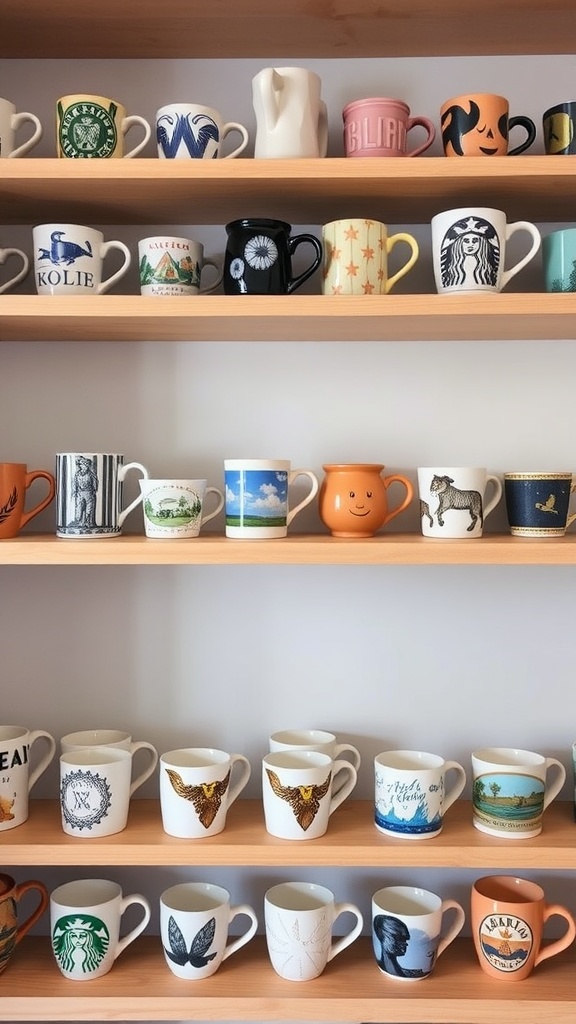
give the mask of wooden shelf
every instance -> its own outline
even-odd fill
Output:
[[[2,31],[0,57],[23,58],[228,58],[267,57],[343,57],[550,53],[565,53],[576,35],[576,12],[572,0],[555,0],[552,8],[541,0],[484,0],[481,18],[472,0],[418,0],[407,5],[405,0],[389,0],[385,5],[369,0],[334,0],[329,4],[295,0],[281,6],[262,0],[246,0],[241,5],[227,0],[213,0],[207,5],[195,0],[173,6],[168,17],[164,8],[153,0],[100,0],[96,15],[93,6],[71,0],[54,0],[42,5],[35,0],[2,0]]]
[[[3,224],[38,224],[56,220],[92,224],[225,224],[231,220],[249,215],[282,218],[295,225],[318,225],[347,216],[370,217],[392,224],[426,224],[435,213],[465,205],[495,206],[504,209],[510,219],[530,219],[534,221],[574,221],[571,199],[576,175],[576,156],[523,155],[517,158],[508,157],[451,159],[443,157],[389,158],[270,160],[243,159],[208,161],[162,161],[155,158],[122,160],[74,160],[42,158],[3,161],[0,182],[0,219]]]
[[[331,816],[328,832],[318,840],[291,842],[278,839],[266,833],[261,800],[238,800],[229,811],[225,830],[217,836],[204,840],[184,840],[169,836],[162,830],[159,800],[133,799],[127,829],[113,836],[93,839],[69,837],[61,829],[59,805],[56,800],[32,800],[28,822],[2,833],[2,858],[6,865],[88,866],[94,868],[109,866],[173,866],[336,867],[405,867],[537,870],[544,868],[576,870],[575,826],[571,803],[557,800],[545,812],[543,833],[531,840],[497,840],[473,828],[470,801],[458,801],[447,813],[443,830],[437,838],[420,842],[385,837],[374,827],[372,801],[349,800]]]
[[[418,534],[380,534],[368,539],[342,539],[324,535],[295,535],[276,540],[235,540],[207,533],[192,540],[151,540],[142,535],[130,535],[92,540],[62,539],[52,535],[24,534],[0,541],[0,565],[204,565],[208,564],[227,565],[405,565],[576,565],[576,535],[570,534],[558,539],[527,539],[489,533],[476,540],[445,540],[424,538]]]

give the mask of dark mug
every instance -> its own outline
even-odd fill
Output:
[[[556,105],[546,110],[543,115],[543,130],[545,153],[551,155],[571,155],[576,154],[576,101],[567,101]]]
[[[311,234],[304,233],[291,236],[291,225],[279,220],[260,218],[239,219],[226,225],[228,237],[225,255],[224,278],[224,292],[231,295],[246,294],[259,295],[289,294],[302,285],[317,269],[322,259],[322,246],[320,240]],[[315,256],[310,266],[294,278],[292,270],[292,255],[303,242],[309,242],[315,250]]]

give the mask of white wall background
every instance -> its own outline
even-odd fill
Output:
[[[245,753],[254,767],[248,795],[260,796],[260,762],[270,730],[293,727],[324,727],[359,745],[364,756],[357,796],[372,797],[372,755],[389,747],[417,747],[468,763],[472,748],[489,743],[527,747],[561,759],[568,769],[575,732],[573,568],[459,567],[204,567],[175,568],[3,567],[0,571],[1,718],[4,722],[49,729],[57,738],[70,730],[102,726],[124,728],[166,750],[179,745],[213,745]],[[576,373],[575,342],[453,343],[300,343],[121,343],[112,338],[106,343],[3,343],[0,347],[1,459],[52,469],[56,450],[117,450],[148,465],[151,474],[203,477],[221,487],[224,457],[286,458],[321,475],[324,462],[374,461],[414,478],[418,464],[484,465],[492,472],[523,468],[574,469],[573,386]],[[54,156],[55,99],[68,92],[86,91],[108,94],[152,121],[159,105],[189,99],[219,108],[226,119],[243,121],[254,138],[251,80],[263,61],[5,61],[0,66],[0,95],[41,116],[46,136],[34,156]],[[330,155],[341,155],[341,108],[351,99],[378,94],[400,97],[437,123],[444,99],[466,91],[496,91],[509,97],[512,114],[530,114],[540,129],[533,153],[542,153],[541,114],[550,105],[573,97],[574,59],[545,57],[323,61],[294,61],[320,73],[331,122]],[[148,894],[155,908],[160,889],[180,877],[214,880],[230,887],[235,902],[249,898],[260,913],[266,886],[291,875],[329,883],[339,899],[357,900],[368,917],[371,893],[382,884],[404,880],[468,901],[471,873],[426,870],[415,871],[110,870],[108,876]],[[533,871],[531,875],[576,912],[576,896],[570,875]],[[417,228],[424,247],[419,269],[402,283],[403,291],[434,290],[427,247],[429,226]],[[175,227],[204,243],[209,253],[224,252],[224,227],[188,224]],[[131,245],[164,226],[93,225]],[[31,225],[0,227],[0,245],[20,245],[32,256]],[[539,258],[509,286],[511,291],[542,289]],[[13,868],[18,879],[37,873],[51,885],[89,872]],[[297,530],[323,530],[314,504],[295,521]],[[37,788],[37,795],[56,797],[58,772],[54,764]],[[416,509],[410,509],[389,529],[418,530]],[[502,508],[492,515],[489,530],[507,529]],[[54,529],[53,509],[34,524],[47,532]],[[138,291],[133,271],[118,290]],[[141,512],[136,512],[129,529],[142,532]],[[156,780],[141,795],[157,796]],[[238,216],[251,215],[238,197]],[[307,290],[320,291],[316,276]],[[222,518],[210,525],[222,533]],[[31,279],[20,290],[33,293]]]

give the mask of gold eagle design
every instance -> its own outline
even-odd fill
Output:
[[[224,779],[193,785],[187,785],[176,771],[169,769],[165,769],[174,790],[177,794],[192,803],[201,823],[206,829],[210,827],[221,805],[222,799],[228,787],[231,771],[230,769]]]
[[[327,793],[331,782],[331,774],[329,774],[324,782],[318,785],[284,786],[275,772],[266,768],[271,787],[275,795],[289,803],[299,824],[305,832],[313,822],[319,809],[320,801]]]

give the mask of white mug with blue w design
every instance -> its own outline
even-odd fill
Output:
[[[117,240],[104,242],[103,232],[82,225],[62,223],[41,224],[33,228],[34,261],[36,290],[39,295],[95,295],[105,293],[126,274],[131,264],[131,252],[125,244]],[[106,256],[116,249],[123,255],[122,266],[106,279],[102,281],[103,267]]]
[[[132,470],[138,470],[146,480],[149,476],[148,470],[139,462],[124,463],[124,454],[114,453],[69,452],[56,454],[56,478],[57,536],[65,538],[90,539],[120,536],[125,518],[142,502],[142,493],[138,494],[127,507],[122,508],[123,484],[127,474]]]
[[[175,103],[161,107],[156,113],[156,136],[158,148],[158,158],[163,159],[214,159],[219,158],[230,159],[238,156],[246,149],[249,140],[248,131],[243,125],[236,122],[225,122],[219,112],[213,108],[191,103]],[[222,153],[222,143],[231,131],[238,131],[242,137],[240,144],[229,153]]]
[[[466,781],[465,769],[458,762],[444,759],[439,755],[422,751],[401,749],[382,752],[375,759],[375,824],[377,829],[385,835],[418,840],[432,838],[442,832],[443,816],[463,791]],[[446,777],[449,770],[457,773],[450,787],[446,788]]]

